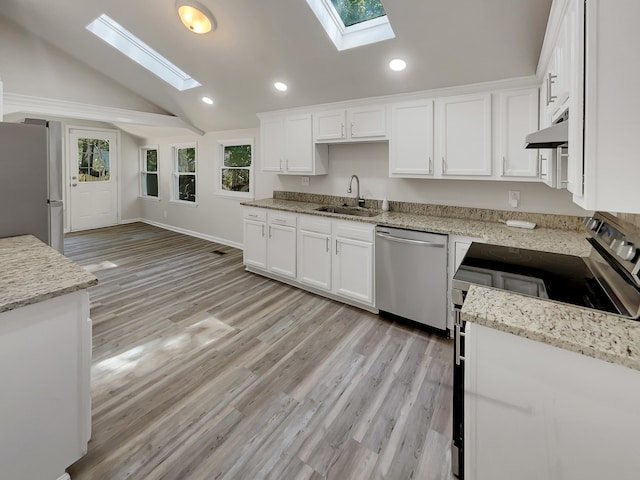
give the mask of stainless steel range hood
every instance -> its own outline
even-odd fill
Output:
[[[530,134],[526,136],[525,147],[527,149],[550,148],[554,148],[568,143],[568,121],[563,121],[549,127]]]

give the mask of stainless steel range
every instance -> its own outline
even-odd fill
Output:
[[[466,323],[460,319],[460,311],[470,285],[481,285],[608,313],[636,320],[640,319],[640,229],[609,214],[598,212],[584,220],[585,229],[589,236],[587,240],[593,247],[590,256],[585,258],[560,254],[486,244],[472,243],[453,279],[452,286],[452,297],[456,313],[455,320],[452,463],[452,470],[460,479],[464,479],[464,371],[465,353],[464,336]]]

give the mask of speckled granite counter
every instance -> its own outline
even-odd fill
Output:
[[[638,370],[640,370],[640,322],[581,308],[520,295],[500,290],[471,285],[461,312],[461,319],[568,350]]]
[[[0,239],[0,312],[4,312],[51,298],[87,288],[97,283],[97,278],[90,273],[33,236],[27,235]]]
[[[588,256],[591,247],[585,240],[586,235],[578,231],[546,228],[538,228],[530,230],[508,227],[502,223],[406,213],[393,211],[383,212],[373,217],[360,217],[315,211],[323,204],[269,198],[243,203],[243,205],[337,218],[381,225],[455,235],[481,238],[489,243],[520,248],[525,248],[581,256]]]

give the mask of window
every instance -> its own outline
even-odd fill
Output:
[[[196,146],[192,144],[190,145],[175,145],[173,148],[174,153],[173,190],[173,200],[196,203]]]
[[[339,51],[395,38],[393,30],[380,0],[307,0],[308,4]]]
[[[253,193],[253,168],[252,164],[253,146],[253,139],[220,141],[220,170],[218,190],[221,194],[232,196],[236,196],[251,197]]]
[[[141,195],[144,197],[151,197],[158,198],[158,151],[157,147],[143,147],[141,150]]]

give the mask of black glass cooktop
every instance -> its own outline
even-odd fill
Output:
[[[486,244],[472,243],[454,277],[454,288],[466,290],[463,286],[467,284],[477,284],[537,297],[613,313],[620,313],[598,281],[591,272],[581,257],[576,256]]]

